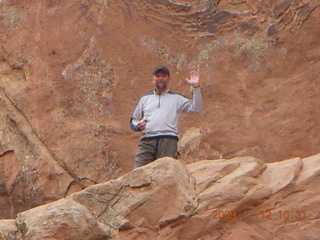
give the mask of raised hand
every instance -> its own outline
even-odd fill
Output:
[[[191,85],[194,87],[199,87],[200,85],[200,75],[198,71],[192,70],[190,73],[190,79],[186,78],[186,81]]]

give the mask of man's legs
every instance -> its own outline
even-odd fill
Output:
[[[177,138],[171,137],[161,137],[159,138],[141,139],[139,143],[138,151],[136,155],[134,168],[136,168],[147,164],[159,158],[166,157],[170,157],[177,158],[177,142],[178,142]]]
[[[170,157],[177,158],[177,147],[178,139],[174,137],[161,137],[163,138],[159,138],[157,144],[156,159],[164,157]]]
[[[155,160],[156,159],[155,155],[155,151],[157,140],[158,139],[152,138],[148,139],[141,139],[138,146],[138,151],[136,155],[134,168],[136,168],[147,164]]]

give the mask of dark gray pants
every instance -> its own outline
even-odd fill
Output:
[[[166,157],[170,157],[177,158],[177,147],[178,139],[174,137],[158,137],[154,138],[151,138],[141,139],[138,146],[138,151],[136,155],[134,168],[136,168],[147,164],[159,158]]]

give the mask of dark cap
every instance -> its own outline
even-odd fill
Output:
[[[163,66],[158,66],[158,67],[154,69],[153,74],[154,75],[160,71],[162,71],[166,74],[170,76],[170,74],[169,69]]]

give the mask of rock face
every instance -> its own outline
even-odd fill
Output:
[[[279,240],[318,239],[320,226],[320,195],[318,188],[320,177],[320,154],[303,159],[299,158],[290,159],[280,162],[268,163],[253,157],[239,157],[231,159],[209,160],[201,161],[187,165],[177,160],[169,158],[160,159],[148,165],[136,169],[120,178],[92,186],[60,200],[18,214],[16,219],[0,221],[0,239],[19,240],[49,239],[66,240],[72,239],[93,240],[109,239],[114,240],[130,239],[149,240],[194,240],[198,239],[209,240],[223,239],[228,240],[244,239],[249,240]]]
[[[31,208],[60,199],[88,187],[120,176],[132,170],[139,134],[132,132],[128,123],[134,108],[141,95],[151,90],[151,73],[155,66],[163,64],[171,69],[170,88],[190,96],[189,88],[184,80],[192,69],[200,69],[205,108],[201,114],[183,116],[180,127],[181,133],[180,149],[181,157],[187,165],[203,159],[233,158],[239,156],[251,156],[271,162],[298,157],[304,158],[320,152],[320,111],[319,107],[320,57],[320,13],[319,0],[276,0],[272,1],[206,0],[167,0],[163,1],[143,0],[136,1],[96,0],[79,1],[75,0],[30,0],[26,1],[0,0],[0,218],[16,218],[17,214]]]

